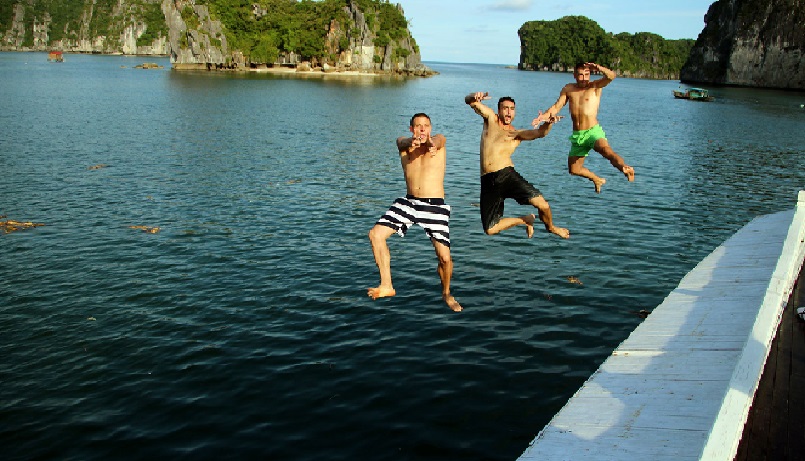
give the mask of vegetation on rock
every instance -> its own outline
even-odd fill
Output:
[[[176,49],[194,47],[191,59],[210,58],[202,52],[217,47],[229,63],[237,53],[249,65],[308,61],[333,64],[352,61],[352,52],[364,53],[371,65],[415,67],[420,65],[417,46],[408,29],[408,22],[401,7],[386,0],[172,0],[167,6],[160,0],[0,0],[0,45],[1,49],[28,50],[60,49],[65,51],[142,53],[149,54],[148,47],[186,59],[189,55]],[[177,11],[181,19],[179,25],[167,17],[168,11]],[[169,45],[174,49],[165,52],[164,42],[171,36],[179,37]],[[211,32],[210,22],[221,23],[216,32]],[[209,37],[205,43],[198,43],[203,34]],[[129,40],[129,48],[123,49],[123,40]],[[136,37],[136,51],[131,51],[134,45],[132,35]],[[281,58],[293,55],[290,61]]]
[[[678,78],[680,69],[685,62],[695,41],[691,39],[667,40],[656,34],[645,32],[633,34],[626,33],[612,34],[605,31],[594,21],[583,16],[569,16],[553,21],[530,21],[523,24],[518,32],[521,42],[521,54],[519,68],[525,70],[544,70],[563,71],[572,70],[577,62],[595,62],[615,70],[620,75],[645,78],[672,79]]]
[[[24,37],[21,43],[22,47],[34,47],[36,34],[35,28],[40,25],[47,25],[47,44],[64,40],[76,40],[88,37],[107,37],[119,35],[125,26],[135,23],[147,24],[147,30],[138,39],[138,45],[149,45],[156,39],[167,36],[167,26],[161,8],[161,0],[130,0],[123,2],[112,0],[77,1],[73,0],[46,0],[6,1],[0,2],[0,36],[14,26],[15,7],[19,6],[23,7],[24,27]]]
[[[222,21],[231,48],[239,50],[253,62],[272,63],[279,55],[293,53],[305,60],[316,60],[324,62],[337,62],[339,53],[345,51],[353,44],[364,38],[362,29],[348,13],[351,5],[355,5],[362,13],[369,35],[373,36],[370,44],[380,48],[394,45],[393,56],[404,59],[411,52],[398,44],[407,39],[416,46],[408,29],[408,22],[399,7],[384,0],[196,0],[196,4],[207,5],[213,18]],[[336,37],[328,36],[334,31],[338,32]]]

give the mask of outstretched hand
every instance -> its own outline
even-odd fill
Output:
[[[432,136],[426,136],[413,136],[411,139],[411,148],[418,148],[422,146],[433,145],[433,140]]]
[[[544,113],[540,110],[539,116],[532,121],[532,125],[535,129],[543,122],[553,123],[557,122],[563,118],[563,116],[549,114],[548,112]]]
[[[438,150],[433,141],[433,136],[413,136],[411,139],[411,144],[409,149],[415,150],[421,147],[427,147],[428,151],[431,155],[435,155]]]

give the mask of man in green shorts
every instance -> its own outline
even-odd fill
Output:
[[[616,75],[614,71],[594,63],[578,63],[574,69],[575,83],[567,84],[561,91],[558,100],[548,109],[533,121],[534,125],[548,120],[557,114],[568,103],[574,131],[570,137],[571,147],[568,159],[568,169],[570,174],[587,178],[594,183],[596,193],[599,193],[606,180],[596,175],[584,166],[584,162],[591,148],[610,161],[613,166],[624,174],[629,181],[634,181],[634,169],[625,162],[609,145],[606,136],[597,119],[597,114],[599,107],[603,88],[615,79]],[[602,72],[603,78],[590,82],[590,69]]]

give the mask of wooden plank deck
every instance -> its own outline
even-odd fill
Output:
[[[735,461],[805,461],[805,322],[797,318],[794,308],[805,305],[805,271],[801,271],[799,278],[780,323],[754,399],[738,450]]]
[[[679,285],[615,351],[537,436],[521,456],[520,461],[651,459],[655,461],[672,460],[734,460],[755,392],[784,308],[788,302],[805,255],[805,195],[802,191],[795,209],[756,218],[717,248],[682,279]]]

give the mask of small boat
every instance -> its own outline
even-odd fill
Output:
[[[64,62],[63,53],[60,51],[50,51],[48,55],[48,61],[53,62]]]
[[[677,90],[673,90],[674,97],[680,99],[686,99],[700,101],[707,101],[705,102],[713,101],[715,98],[709,95],[708,90],[700,88],[688,88],[683,91]]]

